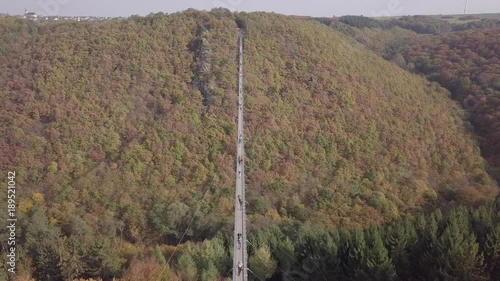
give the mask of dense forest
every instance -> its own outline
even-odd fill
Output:
[[[256,278],[278,280],[367,280],[367,275],[376,280],[450,280],[486,280],[498,277],[500,237],[496,183],[491,179],[465,114],[449,97],[446,89],[397,67],[321,23],[267,13],[236,14],[217,8],[209,13],[192,10],[168,15],[162,13],[107,22],[38,23],[7,17],[0,19],[0,172],[15,171],[18,188],[18,272],[14,280],[73,280],[94,278],[132,280],[215,280],[229,276],[236,153],[237,26],[245,26],[244,57],[248,219],[251,243],[250,266]],[[415,33],[394,26],[410,40]],[[2,244],[7,238],[6,229],[1,229]],[[397,39],[387,32],[388,42]]]
[[[443,16],[440,18],[433,16],[425,16],[417,15],[413,16],[391,17],[379,20],[362,16],[356,16],[348,15],[337,18],[313,18],[313,19],[325,24],[329,25],[336,22],[340,22],[359,29],[367,28],[390,29],[397,27],[413,31],[419,34],[436,34],[447,33],[453,31],[460,31],[474,29],[492,29],[500,27],[500,17],[497,16],[493,18],[479,18],[471,15],[469,16],[460,17],[456,19],[452,16]]]
[[[500,119],[499,112],[500,100],[500,24],[491,24],[497,20],[491,19],[452,25],[446,29],[448,32],[435,32],[443,34],[427,35],[418,35],[413,28],[402,25],[392,27],[386,23],[363,17],[355,16],[346,16],[338,19],[315,19],[346,35],[362,45],[403,68],[418,73],[423,74],[431,81],[437,82],[451,92],[451,98],[459,102],[467,112],[467,119],[471,124],[481,146],[482,154],[491,166],[487,169],[496,180],[500,180],[500,141],[498,131]],[[414,22],[418,18],[421,26],[427,24],[427,29],[438,29],[445,21],[428,17],[412,17]],[[449,32],[457,29],[459,32]]]
[[[500,181],[500,55],[500,28],[490,30],[486,29],[451,33],[437,36],[417,38],[409,41],[403,52],[407,62],[415,65],[414,70],[427,76],[430,80],[438,82],[452,92],[452,98],[460,102],[469,113],[469,119],[479,138],[483,155],[492,165],[492,173],[496,179]]]
[[[500,200],[493,204],[488,204],[477,209],[455,208],[444,214],[439,210],[425,216],[421,215],[397,221],[385,226],[373,226],[361,229],[329,229],[293,224],[270,225],[250,232],[250,256],[249,265],[251,269],[250,280],[320,280],[331,281],[366,280],[382,281],[401,280],[500,280]],[[189,242],[184,246],[178,258],[176,275],[169,271],[160,257],[152,251],[142,262],[137,262],[141,270],[147,269],[150,276],[163,273],[170,280],[216,280],[221,272],[229,272],[231,268],[231,255],[227,249],[233,240],[225,234],[218,234],[213,239],[206,241],[201,245]],[[151,280],[136,274],[133,278],[124,280]]]

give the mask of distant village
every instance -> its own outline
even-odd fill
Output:
[[[31,12],[27,10],[26,9],[24,15],[20,16],[14,16],[16,17],[20,17],[27,20],[38,21],[100,21],[107,20],[118,19],[125,18],[123,17],[108,17],[86,16],[47,16],[39,15],[34,12]],[[0,16],[4,17],[9,15],[1,14],[0,15]]]

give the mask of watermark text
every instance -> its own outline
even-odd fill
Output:
[[[16,213],[16,180],[15,182],[16,173],[9,171],[7,177],[8,180],[7,185],[7,209],[8,215],[7,224],[7,228],[9,231],[7,253],[7,258],[8,272],[12,273],[16,273],[16,224],[17,220]]]

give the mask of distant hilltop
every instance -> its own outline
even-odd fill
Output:
[[[121,19],[125,19],[125,17],[109,17],[87,16],[47,16],[39,15],[34,12],[31,12],[26,9],[24,15],[20,16],[13,16],[16,17],[21,17],[24,19],[35,21],[57,21],[61,20],[66,21],[70,20],[73,21],[100,21],[104,20]],[[4,14],[0,14],[0,16],[9,16]]]

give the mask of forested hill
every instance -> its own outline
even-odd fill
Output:
[[[487,159],[491,167],[490,175],[500,181],[500,136],[499,132],[500,122],[500,28],[494,29],[474,30],[431,36],[413,38],[402,51],[408,63],[415,65],[415,71],[426,75],[429,80],[436,81],[451,91],[453,99],[459,102],[469,113],[469,119],[474,127],[480,144],[483,156]]]
[[[467,119],[471,124],[481,148],[482,155],[487,161],[489,174],[498,181],[500,180],[500,136],[498,132],[500,117],[498,108],[500,104],[500,70],[499,66],[500,50],[500,20],[496,19],[497,15],[491,15],[460,17],[453,25],[443,19],[455,19],[453,16],[442,16],[442,20],[427,16],[404,17],[400,20],[380,21],[360,16],[345,16],[338,19],[328,18],[318,18],[314,19],[348,36],[386,59],[407,70],[424,75],[431,81],[435,81],[450,91],[452,99],[458,102],[467,112]],[[477,20],[482,17],[491,17],[491,19]],[[474,20],[467,23],[457,24],[462,21]],[[433,33],[431,34],[416,34],[418,33]]]
[[[61,245],[60,237],[73,238],[84,246],[99,237],[115,246],[108,248],[117,258],[111,266],[119,268],[143,245],[176,244],[194,215],[195,219],[185,238],[198,241],[214,235],[219,230],[230,232],[234,196],[237,95],[237,24],[246,28],[244,67],[246,113],[247,193],[251,229],[272,224],[309,223],[348,228],[386,222],[431,209],[459,204],[478,205],[494,198],[498,189],[486,172],[477,146],[464,122],[463,113],[442,88],[406,71],[359,47],[322,24],[268,13],[232,14],[219,10],[211,12],[188,11],[169,15],[158,14],[118,21],[74,23],[34,23],[11,18],[0,18],[0,172],[15,171],[18,185],[18,211],[22,244],[36,258],[35,244]]]
[[[478,150],[464,126],[462,115],[453,102],[449,101],[443,90],[399,69],[362,49],[356,47],[339,35],[318,24],[298,22],[294,19],[266,14],[252,14],[247,17],[248,30],[245,45],[245,75],[248,111],[247,125],[250,131],[251,141],[247,146],[249,159],[260,163],[247,174],[256,186],[248,191],[266,196],[269,189],[284,197],[291,197],[285,208],[289,215],[305,206],[305,215],[314,209],[319,212],[318,220],[340,218],[343,223],[368,218],[377,220],[378,213],[387,218],[399,217],[399,212],[423,205],[425,198],[433,197],[433,190],[438,192],[438,200],[465,202],[481,194],[479,186],[490,186],[490,179],[484,172],[483,160],[478,157]],[[296,204],[297,198],[302,204]]]

